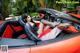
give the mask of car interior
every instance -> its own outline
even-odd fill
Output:
[[[20,22],[18,21],[6,21],[0,25],[0,45],[7,45],[11,48],[20,47],[29,47],[37,45],[42,45],[51,43],[55,43],[56,42],[65,40],[73,37],[78,36],[80,35],[80,33],[72,33],[68,34],[64,32],[66,31],[64,31],[61,33],[54,39],[43,41],[42,41],[35,35],[34,34],[33,32],[32,34],[30,27],[29,26],[25,27],[24,24],[25,24],[22,19],[21,17]],[[27,36],[27,37],[23,39],[22,37],[22,39],[18,38],[17,37],[23,34],[24,34]],[[39,24],[40,23],[37,23],[37,27]],[[26,27],[26,31],[25,29]],[[25,31],[24,32],[24,30],[25,30]],[[16,37],[16,35],[17,35],[17,36]],[[18,42],[18,43],[17,44],[17,42]],[[16,43],[16,44],[15,45],[15,43]]]

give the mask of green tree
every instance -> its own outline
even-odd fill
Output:
[[[10,9],[11,11],[10,7],[9,3],[10,5],[10,0],[3,0],[2,9],[2,14],[4,18],[3,19],[9,15],[10,13]]]

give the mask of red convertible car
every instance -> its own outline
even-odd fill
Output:
[[[19,53],[17,52],[22,53],[80,53],[80,34],[78,31],[78,33],[64,34],[66,33],[61,34],[57,37],[55,39],[47,40],[43,41],[39,40],[39,38],[32,33],[28,31],[30,30],[28,26],[26,32],[24,30],[24,25],[20,25],[22,24],[18,21],[10,20],[9,21],[5,21],[1,24],[0,25],[0,53]],[[50,16],[63,19],[66,19],[77,24],[75,25],[78,26],[79,31],[80,29],[79,27],[80,21],[80,20],[75,18],[68,14],[63,13],[52,9],[40,9],[46,11],[48,13],[50,13]],[[24,39],[25,38],[19,39],[21,38],[16,38],[16,34],[18,36],[23,35],[23,36],[25,35],[28,37]],[[48,33],[49,30],[46,30],[48,31],[44,33]],[[21,19],[20,21],[22,21]],[[26,34],[27,32],[27,35]]]

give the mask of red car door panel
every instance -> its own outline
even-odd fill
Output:
[[[72,38],[62,41],[58,42],[45,45],[35,47],[31,48],[31,53],[80,53],[80,43],[79,39],[80,41],[80,36],[75,36],[77,37]]]

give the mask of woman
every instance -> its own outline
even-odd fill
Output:
[[[24,14],[22,17],[25,24],[24,25],[30,24],[29,25],[32,31],[35,35],[38,35],[37,32],[38,29],[36,24],[33,20],[31,16],[27,14]]]
[[[39,34],[37,32],[38,28],[36,24],[33,20],[31,16],[28,15],[26,19],[25,17],[26,22],[30,24],[31,27],[34,34],[37,35]]]

